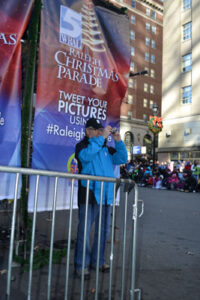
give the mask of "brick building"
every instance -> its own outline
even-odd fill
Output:
[[[129,0],[119,1],[112,0],[110,2],[119,7],[126,7],[130,22],[130,33],[131,53],[131,57],[130,72],[135,73],[145,70],[148,70],[148,75],[140,75],[129,78],[129,86],[121,107],[121,115],[120,119],[121,129],[121,133],[127,147],[129,155],[129,159],[133,157],[132,152],[133,146],[138,146],[133,149],[140,152],[147,150],[147,153],[150,157],[152,153],[152,135],[147,126],[147,122],[152,114],[152,107],[153,103],[157,103],[160,115],[161,111],[162,85],[162,48],[163,26],[163,2],[159,0],[138,0],[134,1]]]

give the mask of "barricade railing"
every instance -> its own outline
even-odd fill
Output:
[[[55,177],[54,190],[54,194],[52,212],[51,235],[50,239],[49,262],[48,269],[47,292],[46,299],[50,300],[51,296],[52,272],[52,264],[55,224],[56,201],[57,197],[58,182],[59,178],[71,179],[71,189],[69,213],[69,222],[67,252],[66,257],[65,294],[63,299],[68,300],[69,296],[68,292],[69,288],[70,255],[71,247],[72,223],[72,217],[74,189],[75,180],[87,180],[86,197],[86,207],[84,232],[83,251],[80,293],[80,299],[83,300],[84,296],[85,281],[84,276],[84,270],[86,251],[86,241],[87,219],[89,200],[89,191],[90,181],[100,181],[101,183],[99,218],[99,228],[97,254],[96,279],[95,294],[95,300],[98,300],[99,288],[99,268],[101,220],[102,216],[103,194],[104,182],[110,182],[114,183],[113,193],[112,218],[110,248],[110,271],[109,278],[108,299],[111,300],[112,296],[113,271],[114,245],[116,210],[116,204],[115,200],[116,196],[116,192],[120,185],[123,185],[125,194],[124,207],[124,222],[123,233],[122,256],[121,279],[121,295],[120,300],[124,299],[125,279],[126,245],[127,218],[128,198],[132,189],[134,189],[132,222],[132,249],[131,267],[130,294],[130,300],[141,299],[141,290],[135,288],[136,262],[136,252],[137,234],[138,218],[142,216],[144,209],[143,201],[138,199],[138,188],[136,183],[130,179],[118,179],[107,177],[94,176],[66,173],[53,171],[19,168],[0,166],[0,172],[7,173],[12,173],[16,174],[16,180],[14,190],[14,201],[13,206],[11,230],[9,252],[7,278],[6,297],[7,300],[11,300],[11,278],[12,272],[13,254],[15,242],[15,231],[18,199],[19,179],[20,175],[36,176],[34,204],[31,239],[29,267],[27,298],[29,300],[31,299],[33,268],[35,237],[36,227],[37,211],[38,193],[40,176]],[[138,206],[141,201],[141,213],[138,215]]]

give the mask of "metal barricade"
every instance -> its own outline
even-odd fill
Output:
[[[11,300],[12,287],[11,283],[13,258],[13,254],[15,242],[15,231],[18,199],[19,178],[21,174],[36,176],[35,194],[34,203],[34,209],[32,217],[32,226],[28,277],[27,298],[28,300],[32,299],[32,289],[33,267],[34,253],[37,211],[39,181],[41,176],[48,176],[56,178],[55,179],[53,205],[52,210],[51,231],[50,240],[49,259],[47,285],[47,292],[44,299],[51,300],[52,274],[52,263],[55,226],[57,191],[59,178],[71,179],[71,189],[69,215],[68,228],[68,239],[66,259],[65,280],[64,292],[63,299],[70,299],[69,290],[71,275],[70,264],[71,250],[73,206],[74,186],[75,180],[79,180],[83,179],[87,181],[86,204],[85,223],[84,232],[82,274],[80,284],[80,300],[84,299],[85,282],[84,277],[84,270],[86,250],[86,240],[87,218],[89,199],[89,189],[90,181],[101,181],[101,192],[99,214],[99,230],[98,237],[97,260],[95,283],[95,289],[93,289],[93,293],[95,293],[95,300],[100,299],[99,296],[99,267],[100,245],[100,233],[102,212],[103,194],[104,182],[110,182],[114,183],[113,196],[114,201],[112,207],[112,214],[110,246],[110,253],[109,257],[110,261],[110,268],[108,284],[108,298],[109,300],[113,299],[112,290],[114,273],[115,273],[114,259],[115,251],[114,252],[115,244],[114,238],[115,234],[116,208],[115,200],[117,188],[123,185],[125,195],[124,204],[123,230],[122,247],[122,258],[121,275],[120,300],[124,299],[126,278],[125,280],[125,267],[127,259],[126,255],[127,235],[127,217],[129,196],[133,189],[135,193],[132,205],[132,209],[131,252],[131,271],[129,293],[129,299],[134,300],[136,299],[141,300],[141,290],[135,288],[136,266],[136,248],[137,234],[138,218],[142,216],[144,206],[142,200],[138,200],[138,187],[132,180],[126,179],[116,179],[105,177],[101,177],[57,172],[40,170],[6,167],[0,166],[0,172],[16,174],[16,181],[14,189],[14,200],[12,218],[7,275],[6,292],[6,299]],[[141,201],[141,213],[138,215],[138,206]],[[121,199],[120,204],[121,206],[122,201]]]

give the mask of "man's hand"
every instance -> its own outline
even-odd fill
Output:
[[[106,139],[111,133],[112,129],[113,128],[109,125],[105,127],[102,133],[102,136]]]
[[[121,136],[119,132],[120,131],[117,131],[113,134],[112,135],[114,140],[117,142],[121,141]]]
[[[111,133],[113,137],[113,138],[116,142],[121,141],[121,136],[118,130],[115,131],[115,133],[112,133],[112,128],[109,124],[108,126],[106,126],[102,132],[102,136],[106,139]]]

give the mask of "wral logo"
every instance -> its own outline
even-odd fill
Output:
[[[82,42],[81,44],[82,36],[82,15],[73,10],[69,8],[62,5],[60,7],[60,42],[76,48],[80,50],[82,49]]]

